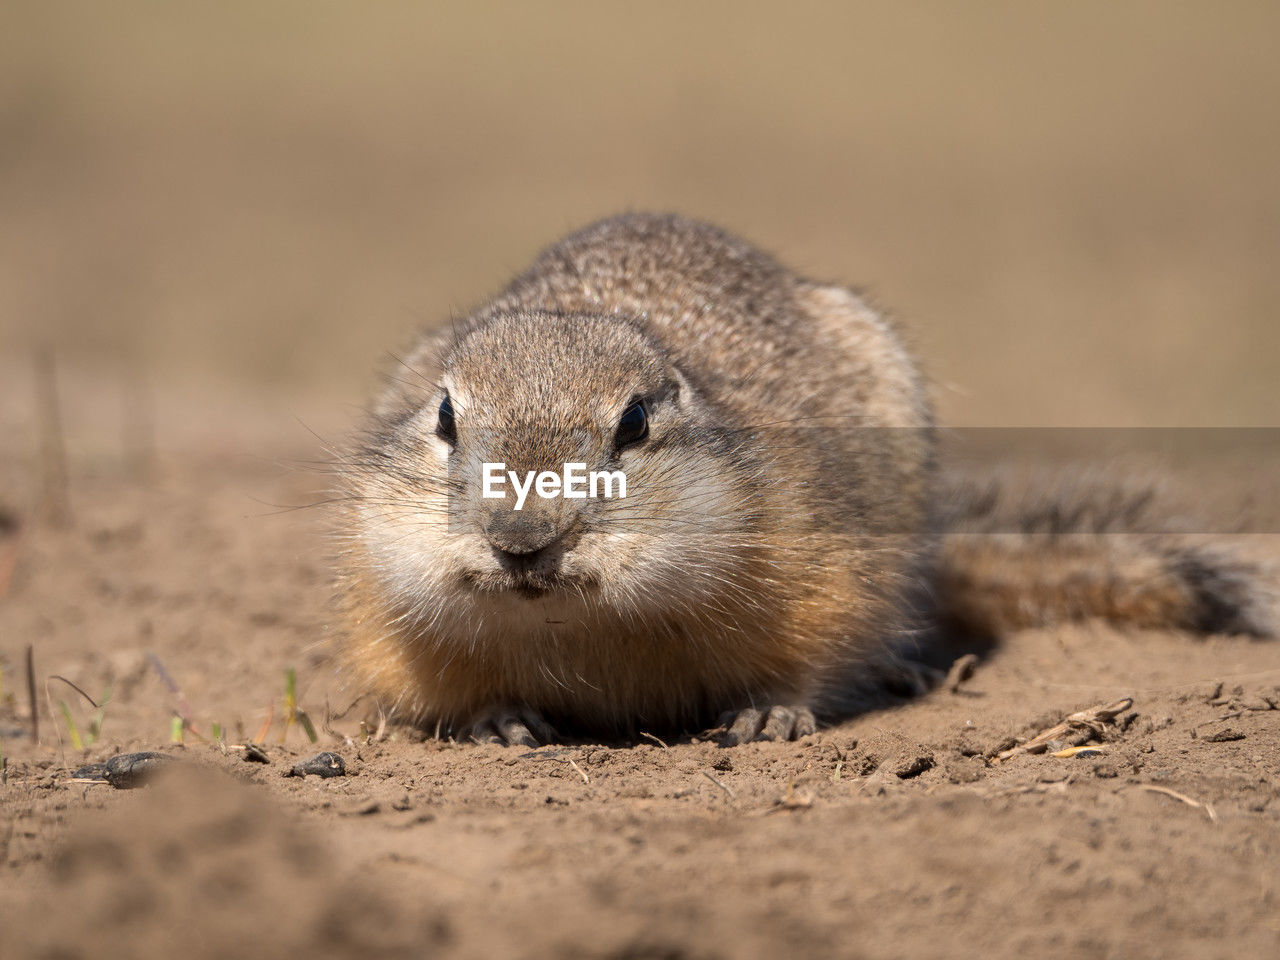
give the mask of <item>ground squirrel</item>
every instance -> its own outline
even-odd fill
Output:
[[[851,290],[798,277],[764,253],[715,227],[675,216],[627,215],[598,222],[550,247],[498,297],[442,333],[426,335],[397,368],[339,470],[344,477],[340,592],[346,617],[340,668],[397,716],[461,739],[527,744],[548,742],[560,731],[606,736],[724,724],[723,742],[800,737],[862,702],[877,686],[912,678],[909,653],[927,650],[946,623],[976,636],[1061,618],[1100,615],[1151,625],[1264,633],[1272,629],[1245,561],[1141,538],[1119,562],[1080,544],[1051,550],[1011,535],[943,543],[932,409],[925,382],[895,326]],[[569,465],[625,476],[626,496],[528,496],[519,501],[520,479]]]

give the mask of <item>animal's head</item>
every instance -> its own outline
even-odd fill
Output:
[[[499,316],[412,358],[398,371],[350,472],[356,552],[403,612],[447,635],[466,636],[484,628],[506,631],[611,612],[624,619],[698,609],[733,588],[738,554],[749,549],[750,466],[739,461],[736,435],[718,426],[715,414],[661,349],[631,322],[606,317],[525,314]]]

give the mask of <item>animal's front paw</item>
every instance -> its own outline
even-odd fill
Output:
[[[537,747],[554,742],[557,736],[556,732],[536,711],[529,709],[500,709],[485,713],[468,726],[463,728],[458,739],[464,742],[493,743],[510,746]]]
[[[721,718],[721,725],[728,728],[720,743],[724,748],[752,741],[794,740],[816,732],[816,721],[812,710],[806,706],[787,706],[779,705],[762,709],[751,707],[736,712],[730,711]]]

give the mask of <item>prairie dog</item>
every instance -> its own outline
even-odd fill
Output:
[[[840,716],[902,650],[929,643],[935,624],[952,613],[971,631],[1093,613],[1097,603],[1064,599],[1080,580],[1011,598],[991,539],[970,555],[938,549],[933,411],[924,379],[895,326],[849,289],[798,277],[757,249],[710,225],[673,216],[636,214],[600,221],[548,248],[497,297],[443,333],[425,336],[395,372],[343,466],[345,480],[340,591],[347,620],[340,668],[396,716],[463,738],[518,744],[547,743],[558,730],[610,735],[724,723],[724,743],[805,736],[825,717]],[[1202,628],[1205,580],[1140,547],[1139,575],[1168,574],[1155,593],[1136,584],[1150,622]],[[527,496],[517,511],[517,478],[562,471],[566,464],[625,475],[626,497]],[[497,463],[512,475],[486,496],[484,473]]]

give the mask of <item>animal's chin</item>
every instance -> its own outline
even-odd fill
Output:
[[[591,579],[577,576],[569,576],[559,573],[515,573],[504,571],[468,572],[463,579],[466,586],[478,593],[507,596],[531,600],[537,600],[556,596],[571,595],[580,596],[586,591],[595,589],[596,585]]]

